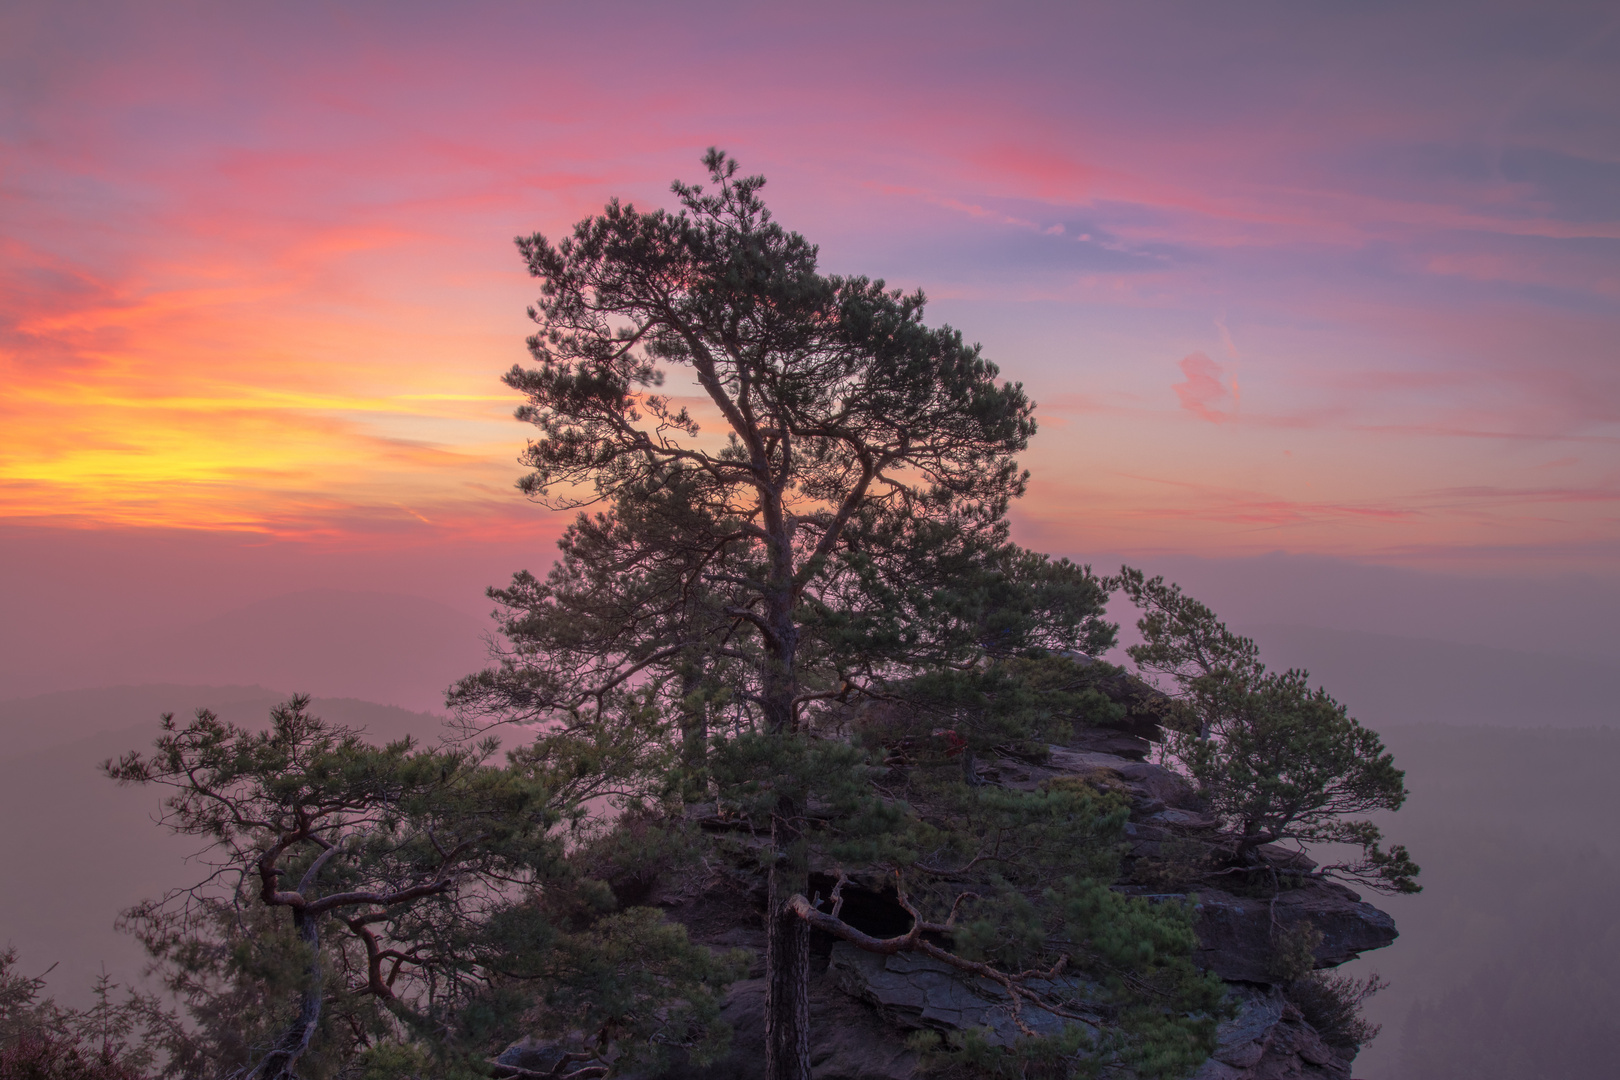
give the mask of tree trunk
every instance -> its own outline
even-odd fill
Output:
[[[772,816],[772,845],[774,856],[768,879],[765,1028],[767,1080],[810,1080],[809,1043],[809,926],[786,906],[794,895],[808,891],[808,854],[802,809],[793,792],[782,791]],[[794,601],[791,528],[785,528],[772,547],[774,589],[768,597],[767,615],[774,639],[770,644],[764,676],[762,703],[766,731],[779,740],[799,738],[793,704],[797,691],[795,665],[799,629],[794,618]],[[779,505],[771,516],[779,523],[785,520]]]
[[[987,782],[980,777],[977,771],[975,754],[971,748],[965,746],[961,753],[961,757],[964,782],[970,787],[982,786]]]
[[[781,796],[772,819],[773,850],[777,854],[769,872],[767,924],[765,1027],[767,1080],[810,1080],[809,1039],[809,926],[786,906],[790,898],[808,889],[808,862],[799,809],[789,796]]]
[[[293,912],[295,926],[302,941],[310,951],[299,1013],[271,1050],[248,1075],[248,1080],[297,1080],[296,1065],[309,1047],[319,1025],[322,1002],[324,974],[321,958],[317,919],[295,908]]]
[[[694,707],[690,699],[701,686],[701,677],[695,662],[690,662],[681,670],[681,714],[682,760],[687,769],[695,771],[701,769],[705,762],[708,736],[707,719],[707,704],[703,703]]]

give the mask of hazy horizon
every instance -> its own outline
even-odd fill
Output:
[[[93,690],[183,686],[260,691],[282,698],[298,692],[432,715],[445,715],[444,693],[455,680],[492,662],[485,651],[491,631],[440,603],[401,594],[308,590],[274,597],[149,639],[136,649],[105,643],[109,662],[27,673],[0,672],[0,706],[40,703]],[[1362,721],[1373,728],[1416,723],[1535,728],[1620,726],[1620,709],[1607,691],[1614,667],[1607,657],[1490,647],[1451,640],[1314,625],[1233,621],[1232,627],[1256,639],[1270,668],[1300,668],[1347,703]],[[18,727],[8,731],[4,751],[55,743],[51,734]],[[1103,658],[1130,667],[1122,647],[1135,637],[1126,627],[1121,645]],[[382,634],[371,622],[380,616],[392,618]],[[89,650],[80,650],[76,660],[94,659]]]

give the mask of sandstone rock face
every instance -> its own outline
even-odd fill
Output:
[[[1195,811],[1198,805],[1195,793],[1186,779],[1162,766],[1109,753],[1066,746],[1050,746],[1047,758],[1040,762],[1023,762],[1004,758],[980,772],[987,779],[1013,789],[1032,790],[1059,777],[1081,778],[1100,788],[1119,791],[1130,799],[1134,816],[1155,814],[1171,806]]]
[[[1193,1075],[1195,1080],[1350,1080],[1350,1064],[1337,1056],[1286,1000],[1275,989],[1233,988],[1232,993],[1241,1003],[1239,1014],[1219,1028],[1219,1045],[1213,1056]]]
[[[1133,761],[1145,761],[1153,745],[1148,738],[1111,729],[1087,728],[1078,728],[1070,746],[1079,750],[1109,754]]]
[[[1221,1027],[1219,1048],[1193,1080],[1350,1080],[1349,1063],[1335,1054],[1274,985],[1271,964],[1278,933],[1307,921],[1324,935],[1315,955],[1318,967],[1331,967],[1393,942],[1397,933],[1392,919],[1340,884],[1313,879],[1270,898],[1252,898],[1200,885],[1199,964],[1227,981],[1240,1013]],[[1018,1037],[1006,994],[999,986],[918,954],[878,955],[819,936],[812,945],[816,971],[811,982],[813,1077],[817,1080],[922,1080],[921,1064],[904,1042],[909,1031],[980,1029],[993,1043],[1008,1044]],[[1057,778],[1073,778],[1127,796],[1132,808],[1128,859],[1155,858],[1174,844],[1219,847],[1222,834],[1184,778],[1144,759],[1140,735],[1111,731],[1077,732],[1075,740],[1038,761],[1002,757],[980,763],[980,777],[992,783],[1030,791]],[[655,904],[686,926],[693,939],[719,948],[744,947],[761,956],[750,978],[732,985],[722,1013],[735,1030],[729,1056],[704,1068],[686,1065],[656,1075],[656,1080],[755,1080],[764,1076],[762,884],[758,876],[742,868],[707,865],[704,870],[678,880],[660,881],[620,902]],[[872,922],[863,928],[880,936],[903,932],[909,920],[893,902],[882,875],[858,875],[847,893],[846,919],[859,908],[867,920],[901,917],[894,926]],[[1299,876],[1315,868],[1303,855],[1279,849],[1261,853],[1277,870]],[[1038,1032],[1057,1032],[1066,1020],[1026,1005],[1022,1019]],[[1123,889],[1138,894],[1151,891],[1138,883]],[[635,1080],[655,1080],[654,1074],[640,1073]]]
[[[1318,967],[1331,967],[1357,958],[1363,952],[1385,947],[1398,935],[1392,917],[1361,900],[1352,890],[1336,883],[1317,880],[1298,888],[1283,890],[1274,900],[1240,897],[1216,890],[1199,891],[1200,917],[1196,927],[1201,945],[1197,963],[1228,981],[1263,983],[1274,981],[1270,967],[1273,945],[1279,933],[1305,922],[1315,926],[1324,936],[1315,953]]]
[[[903,1034],[882,1020],[873,1009],[835,988],[829,980],[819,977],[811,980],[811,1059],[813,1080],[922,1080],[923,1074],[917,1056],[905,1047]],[[721,1014],[734,1028],[729,1055],[706,1066],[681,1065],[659,1074],[632,1073],[624,1080],[764,1080],[765,1045],[763,1024],[765,980],[757,978],[732,984]]]
[[[853,997],[873,1005],[883,1018],[900,1029],[932,1028],[940,1031],[980,1029],[992,1045],[1012,1045],[1020,1036],[1005,989],[989,980],[969,977],[939,961],[914,953],[880,956],[839,941],[833,947],[828,971],[836,986]],[[1047,1011],[1026,1005],[1019,1014],[1024,1023],[1040,1035],[1057,1035],[1068,1021]],[[1036,991],[1078,989],[1076,980],[1056,982],[1037,981],[1031,985]]]

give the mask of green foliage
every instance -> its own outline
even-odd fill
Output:
[[[82,1040],[71,1037],[25,1034],[0,1046],[0,1080],[144,1080],[143,1074],[105,1048],[87,1048]]]
[[[0,949],[0,1080],[144,1080],[176,1052],[187,1036],[173,1015],[156,997],[126,988],[122,997],[114,994],[119,988],[105,975],[98,977],[93,988],[95,1004],[85,1010],[62,1007],[46,995],[43,976],[24,976],[16,970],[16,950]]]
[[[943,1069],[969,1075],[1082,1075],[1108,1059],[1130,1061],[1141,1076],[1178,1076],[1197,1066],[1212,1050],[1216,1022],[1226,1012],[1220,980],[1197,970],[1190,959],[1197,946],[1192,906],[1178,901],[1155,903],[1114,892],[1129,807],[1122,797],[1064,777],[1029,792],[968,782],[945,752],[917,753],[904,767],[893,770],[879,784],[887,796],[912,810],[903,830],[892,833],[884,864],[893,868],[909,902],[930,925],[950,924],[951,948],[965,960],[986,962],[1004,972],[1036,973],[1061,961],[1061,977],[1037,981],[1046,1005],[1095,1026],[1097,1037],[1070,1045],[1071,1036],[1026,1039],[1012,1047],[995,1047],[969,1034],[938,1044],[931,1059]]]
[[[1151,858],[1138,858],[1132,868],[1131,881],[1156,893],[1171,893],[1186,889],[1189,882],[1197,882],[1216,867],[1216,847],[1207,840],[1176,836],[1160,841],[1158,856]],[[1244,888],[1246,881],[1226,881],[1222,886],[1225,891],[1233,892]],[[1286,875],[1274,880],[1268,880],[1265,885],[1274,891],[1276,884],[1288,885]],[[1241,875],[1226,875],[1235,879]]]
[[[1284,985],[1285,995],[1301,1012],[1305,1019],[1327,1044],[1347,1060],[1351,1060],[1380,1033],[1381,1026],[1365,1020],[1363,1006],[1368,998],[1386,988],[1388,984],[1374,974],[1361,979],[1324,972],[1312,972]]]
[[[122,926],[144,945],[165,988],[185,1012],[191,1036],[168,1064],[167,1075],[194,1080],[247,1071],[295,1017],[308,966],[308,953],[285,916],[254,903],[250,891],[239,895],[203,895],[182,906],[145,902],[123,913]],[[322,1032],[302,1066],[313,1078],[332,1074],[346,1048],[332,1048],[332,1036],[342,1034],[340,1010],[333,1006],[322,1017]],[[376,1019],[369,1009],[362,1027],[376,1028]]]
[[[1363,727],[1322,688],[1311,689],[1307,671],[1267,672],[1253,641],[1230,632],[1206,606],[1182,594],[1179,588],[1126,567],[1109,584],[1123,591],[1144,614],[1138,623],[1144,641],[1126,650],[1142,670],[1168,678],[1173,695],[1172,719],[1178,728],[1170,733],[1167,745],[1197,785],[1209,808],[1238,833],[1238,858],[1247,859],[1263,844],[1280,842],[1353,844],[1361,853],[1355,860],[1326,867],[1323,871],[1390,892],[1416,893],[1418,867],[1400,844],[1383,850],[1381,830],[1367,821],[1346,818],[1378,809],[1397,810],[1405,799],[1404,777],[1376,733]]]
[[[1096,1042],[1085,1028],[1077,1024],[1065,1025],[1059,1034],[1041,1038],[1021,1038],[1008,1048],[994,1044],[980,1031],[970,1029],[943,1034],[930,1030],[919,1031],[908,1039],[908,1046],[918,1054],[927,1073],[943,1080],[1081,1080],[1099,1075],[1103,1058],[1098,1055]]]
[[[1094,882],[1072,891],[1066,910],[1070,940],[1091,941],[1101,982],[1118,1006],[1117,1024],[1106,1033],[1105,1047],[1143,1077],[1168,1078],[1188,1074],[1214,1050],[1217,1022],[1228,1014],[1224,984],[1212,974],[1199,971],[1190,959],[1198,943],[1193,927],[1196,917],[1191,901],[1154,902],[1138,897],[1126,897]]]
[[[406,1078],[430,1075],[435,1065],[430,1054],[417,1044],[383,1042],[366,1047],[358,1053],[345,1069],[345,1078],[356,1080],[402,1080]]]
[[[1290,983],[1304,978],[1316,969],[1315,951],[1324,938],[1322,933],[1312,922],[1302,921],[1293,925],[1273,932],[1272,955],[1269,961],[1270,974],[1281,983]]]
[[[23,975],[16,971],[17,954],[14,948],[9,947],[0,951],[0,1040],[9,1041],[27,1033],[42,1033],[59,1029],[64,1015],[51,999],[44,997],[45,983],[43,977]]]
[[[656,909],[637,908],[600,918],[587,931],[568,936],[554,951],[546,970],[546,994],[530,1018],[541,1032],[561,1035],[573,1031],[612,1031],[623,1052],[623,1064],[666,1063],[670,1051],[679,1048],[693,1065],[705,1065],[728,1049],[729,1029],[719,1017],[720,1000],[713,990],[745,975],[751,958],[744,950],[718,955],[688,944],[684,927],[666,922]]]
[[[911,867],[921,902],[938,913],[941,921],[956,897],[969,890],[976,897],[964,906],[954,939],[959,951],[969,959],[992,961],[1003,969],[1018,970],[1050,964],[1055,957],[1049,940],[1092,950],[1108,962],[1107,948],[1097,936],[1109,930],[1091,916],[1104,901],[1094,893],[1117,873],[1119,844],[1128,810],[1120,801],[1084,790],[1057,787],[1031,792],[965,785],[949,774],[908,784],[923,812],[915,828],[916,857]]]
[[[274,711],[269,731],[242,730],[203,711],[184,728],[167,716],[153,755],[129,754],[106,768],[119,781],[165,785],[169,827],[208,838],[218,871],[207,883],[131,910],[127,919],[190,1016],[195,1037],[173,1055],[170,1075],[203,1077],[235,1071],[314,1078],[385,1069],[426,1054],[434,1076],[481,1075],[484,1056],[522,1034],[551,1028],[584,1032],[594,1053],[628,1059],[674,1045],[708,1054],[725,1040],[715,997],[736,967],[687,942],[680,928],[651,926],[648,912],[618,911],[610,890],[580,875],[564,840],[586,838],[580,800],[600,794],[614,755],[599,738],[579,760],[538,760],[533,753],[512,754],[503,766],[490,762],[493,744],[423,750],[406,740],[379,749],[306,713],[307,699],[295,698]]]
[[[1125,1047],[1205,1044],[1206,985],[1191,968],[1186,913],[1110,899],[1124,806],[1083,790],[1004,791],[982,784],[975,761],[1000,750],[1038,756],[1080,717],[1121,718],[1097,682],[1109,673],[1072,655],[1111,646],[1116,629],[1102,618],[1107,592],[1089,568],[1010,544],[1007,509],[1027,480],[1014,459],[1036,429],[1029,400],[955,330],[923,323],[924,299],[864,278],[821,275],[813,244],[773,222],[759,195],[763,178],[738,176],[735,162],[711,150],[708,186],[674,184],[680,210],[643,212],[615,201],[556,243],[537,234],[518,246],[540,289],[529,368],[513,367],[504,380],[527,399],[516,415],[536,427],[520,489],[551,508],[580,508],[545,579],[524,572],[496,591],[505,643],[498,666],[461,681],[450,700],[465,724],[529,723],[539,735],[522,759],[537,769],[594,779],[627,839],[586,845],[627,892],[669,857],[659,838],[682,834],[683,802],[772,842],[756,855],[767,883],[770,978],[807,979],[802,943],[812,861],[893,886],[923,921],[939,920],[958,955],[1001,965],[1072,963],[1085,971],[1086,1008],[1106,1012]],[[662,390],[667,368],[694,380],[720,420],[712,433]],[[766,1050],[771,1076],[799,1080],[809,1068],[774,1043]],[[808,1018],[797,1005],[768,1024],[791,1049]],[[691,836],[720,850],[747,846]]]

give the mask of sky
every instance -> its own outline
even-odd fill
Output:
[[[1287,556],[1495,580],[1620,580],[1620,12],[1602,3],[661,4],[89,4],[22,0],[0,11],[0,526],[13,596],[76,597],[58,616],[67,626],[103,605],[149,608],[165,583],[200,573],[245,599],[306,583],[465,596],[544,555],[564,522],[515,493],[524,433],[498,375],[525,357],[526,305],[536,292],[511,243],[517,234],[559,235],[614,196],[645,207],[672,205],[671,179],[700,179],[702,150],[716,144],[770,180],[764,194],[780,221],[818,243],[823,267],[927,291],[930,320],[957,326],[1038,402],[1031,491],[1014,512],[1019,539],[1047,551],[1175,560]]]
[[[429,710],[480,658],[486,586],[546,563],[565,521],[515,491],[525,433],[499,375],[526,358],[528,279],[512,238],[561,235],[612,197],[668,208],[672,179],[700,180],[703,150],[717,145],[760,174],[776,219],[818,244],[823,268],[927,291],[929,321],[956,326],[1038,402],[1030,492],[1013,510],[1015,539],[1110,569],[1124,559],[1182,581],[1283,663],[1308,663],[1368,723],[1435,719],[1429,702],[1558,727],[1612,720],[1620,609],[1620,8],[1601,2],[1157,2],[486,3],[5,0],[0,6],[0,700],[146,681],[181,708],[214,700],[199,684],[253,683]],[[149,693],[0,708],[0,760],[26,743],[56,756],[0,761],[30,792],[59,790],[75,835],[14,828],[15,865],[42,865],[32,849],[105,851],[167,882],[137,808],[106,817],[116,791],[88,771],[158,706]],[[1,929],[71,994],[105,961],[139,970],[136,949],[112,953],[111,913],[149,887],[133,878],[91,918],[50,896]],[[1473,858],[1449,831],[1406,832],[1425,864]],[[1430,924],[1412,921],[1414,946],[1428,925],[1489,926],[1446,907],[1443,864]],[[1409,997],[1457,973],[1414,950]],[[1532,763],[1522,783],[1584,790]],[[108,746],[72,741],[123,724]],[[1430,804],[1417,758],[1413,809]]]

